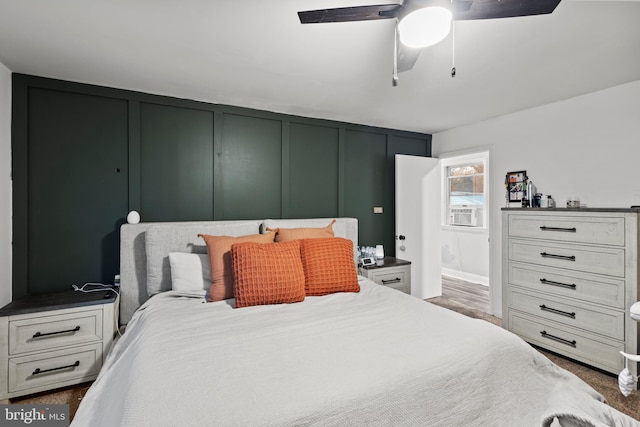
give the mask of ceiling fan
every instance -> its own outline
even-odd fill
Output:
[[[399,4],[384,4],[301,11],[297,13],[302,24],[347,22],[386,19],[396,19],[394,69],[393,84],[397,85],[397,73],[412,69],[420,54],[422,48],[435,44],[442,40],[449,34],[452,21],[459,20],[493,19],[545,14],[552,13],[561,0],[406,0]],[[452,77],[455,76],[455,67],[452,67]]]

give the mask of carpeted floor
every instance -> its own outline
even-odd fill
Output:
[[[14,399],[10,399],[12,404],[69,404],[69,415],[71,420],[72,420],[76,412],[81,401],[91,384],[92,383],[84,383],[75,386],[58,389],[53,392],[45,392]]]
[[[587,383],[604,396],[608,404],[616,409],[637,419],[640,420],[640,391],[634,391],[630,396],[625,397],[620,393],[616,376],[598,370],[581,364],[542,349],[535,348],[559,366],[573,373]],[[430,302],[463,314],[470,317],[482,319],[492,323],[498,326],[502,325],[501,319],[480,311],[458,304],[453,301],[439,297],[427,300]]]

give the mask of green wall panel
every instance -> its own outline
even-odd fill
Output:
[[[389,214],[385,203],[386,173],[386,155],[387,135],[380,133],[347,130],[345,138],[345,216],[357,217],[359,221],[359,245],[370,246],[382,243],[386,248],[392,237],[385,228],[385,216]],[[384,214],[373,214],[373,206],[383,207]]]
[[[224,219],[281,218],[282,178],[282,128],[281,121],[243,115],[225,114],[223,118],[222,139],[223,143],[222,180],[222,199]]]
[[[155,104],[141,103],[140,108],[140,129],[141,165],[140,169],[141,203],[140,213],[143,221],[168,221],[213,220],[213,112]]]
[[[394,153],[430,156],[430,135],[218,105],[18,74],[13,74],[12,104],[13,250],[13,296],[63,289],[89,281],[111,283],[119,268],[119,227],[130,209],[140,210],[143,221],[171,221],[350,216],[359,219],[359,240],[362,245],[384,244],[387,254],[393,255],[395,222]],[[373,214],[373,206],[383,207],[384,214]]]
[[[28,135],[28,177],[28,235],[14,238],[28,238],[28,293],[40,293],[56,290],[67,290],[74,284],[81,285],[87,282],[113,282],[113,277],[119,270],[119,249],[118,230],[123,217],[127,215],[127,102],[122,100],[34,88],[29,90]],[[24,289],[17,289],[17,296],[23,293]]]
[[[339,132],[337,128],[311,125],[298,123],[291,123],[290,127],[289,150],[289,217],[295,218],[316,217],[327,217],[338,216],[338,205],[339,197],[338,193],[339,137]]]

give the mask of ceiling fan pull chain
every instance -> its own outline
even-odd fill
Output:
[[[396,19],[396,24],[394,32],[394,50],[393,69],[392,82],[392,86],[397,86],[398,84],[398,68],[397,64],[398,60],[398,38],[397,21]]]
[[[456,75],[455,58],[455,21],[452,21],[452,61],[451,76],[453,79]]]

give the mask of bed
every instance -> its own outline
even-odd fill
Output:
[[[114,345],[98,377],[85,396],[71,425],[76,426],[407,426],[639,426],[638,422],[608,406],[599,394],[575,376],[553,364],[518,337],[488,322],[472,319],[356,276],[359,291],[309,295],[296,303],[251,305],[237,308],[233,298],[208,303],[206,290],[173,290],[170,254],[181,253],[207,254],[208,248],[197,234],[236,236],[264,233],[271,229],[322,228],[332,219],[313,219],[128,224],[121,228],[121,322],[127,324],[126,331]],[[333,225],[335,240],[348,239],[352,258],[357,244],[357,220],[338,217]]]

